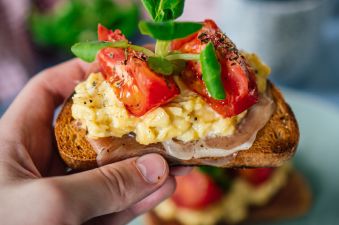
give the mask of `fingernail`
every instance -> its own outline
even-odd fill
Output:
[[[166,162],[163,157],[157,154],[149,154],[141,157],[136,160],[136,164],[137,168],[142,175],[145,181],[149,183],[157,183],[165,174],[167,166],[166,167]]]

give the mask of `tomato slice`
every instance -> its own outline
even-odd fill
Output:
[[[258,186],[266,182],[271,176],[274,170],[273,168],[256,168],[254,169],[239,169],[238,171],[238,175],[243,178],[247,180],[250,183],[255,186]]]
[[[187,65],[181,75],[183,80],[189,88],[201,95],[208,104],[216,111],[224,117],[230,117],[238,114],[244,111],[253,105],[258,101],[258,92],[254,72],[248,65],[244,57],[242,56],[228,37],[222,33],[215,23],[211,20],[206,20],[204,23],[204,27],[198,32],[186,38],[176,40],[172,42],[172,49],[185,53],[193,53],[198,54],[210,40],[213,43],[217,52],[217,56],[222,68],[222,81],[227,95],[225,100],[215,100],[210,96],[202,79],[202,75],[200,63],[191,61]]]
[[[155,73],[148,66],[145,60],[145,56],[141,53],[135,51],[130,49],[113,48],[109,47],[101,50],[98,54],[98,59],[103,75],[104,73],[105,78],[110,84],[119,100],[123,103],[127,110],[133,115],[138,117],[143,115],[149,111],[168,102],[181,92],[172,77],[165,77]],[[100,25],[99,24],[98,33],[99,40],[104,41],[126,40],[119,30],[111,31]]]
[[[119,29],[117,29],[114,31],[110,30],[103,26],[104,25],[99,24],[98,27],[98,40],[101,41],[114,41],[127,40],[126,38]]]
[[[185,176],[178,177],[176,178],[177,182],[177,187],[175,192],[172,197],[172,199],[177,206],[185,208],[196,209],[200,209],[218,201],[219,201],[223,194],[221,188],[219,188],[213,180],[205,174],[198,171],[199,170],[194,170],[189,174]]]

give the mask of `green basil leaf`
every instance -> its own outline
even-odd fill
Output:
[[[202,28],[202,24],[200,23],[188,22],[175,22],[171,21],[167,22],[158,22],[140,21],[139,24],[139,28],[142,34],[151,36],[152,37],[158,40],[168,41],[180,38],[183,38],[191,34],[196,32]]]
[[[78,43],[72,46],[71,50],[74,55],[87,62],[93,62],[95,59],[98,52],[102,49],[106,47],[126,48],[128,47],[128,42],[126,41],[106,42],[92,41],[90,42],[86,42]]]
[[[157,22],[162,22],[167,21],[174,20],[182,15],[184,8],[184,6],[185,0],[142,0],[142,2],[147,11],[153,20]]]
[[[150,16],[153,20],[156,18],[156,13],[159,3],[159,1],[155,0],[142,0],[142,2],[146,10]]]
[[[176,59],[178,60],[172,60],[171,62],[173,66],[173,74],[178,74],[178,75],[185,69],[186,65],[186,61],[184,60]]]
[[[204,50],[201,51],[200,56],[200,61],[202,69],[202,78],[211,97],[217,100],[222,100],[226,98],[226,95],[221,77],[221,66],[218,61],[215,50],[213,45],[210,41],[206,46]]]
[[[174,68],[171,62],[161,57],[149,57],[148,60],[148,64],[151,69],[155,72],[158,73],[165,75],[171,75],[173,72]]]

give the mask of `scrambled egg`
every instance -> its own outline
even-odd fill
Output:
[[[176,78],[182,93],[169,103],[153,110],[140,117],[136,117],[128,113],[123,104],[118,100],[109,84],[104,79],[101,73],[92,73],[86,80],[76,86],[73,98],[72,113],[73,118],[81,121],[84,129],[87,129],[89,138],[99,138],[113,136],[120,137],[131,132],[135,134],[137,142],[145,145],[158,142],[162,142],[174,138],[186,142],[199,139],[208,136],[227,136],[233,134],[237,124],[245,114],[245,113],[229,118],[224,118],[217,113],[199,96],[186,88],[184,84],[180,82],[180,78]],[[262,71],[266,74],[260,61],[252,57],[258,71]]]
[[[195,210],[183,208],[179,208],[169,199],[163,202],[155,208],[155,213],[161,218],[166,221],[175,219],[185,225],[212,225],[217,224],[218,221],[222,220],[229,224],[239,223],[247,217],[249,206],[261,206],[267,204],[272,197],[287,183],[289,173],[292,168],[291,164],[285,164],[284,166],[277,168],[269,180],[257,187],[251,185],[244,180],[239,178],[235,179],[228,193],[217,203],[203,209]]]
[[[249,63],[249,65],[253,68],[256,75],[256,80],[258,89],[260,93],[266,92],[265,91],[266,89],[267,79],[271,71],[270,67],[269,67],[261,61],[259,57],[254,53],[252,53],[242,52],[242,53],[245,57]]]
[[[141,117],[136,117],[128,113],[123,104],[118,100],[113,91],[100,73],[94,73],[89,76],[87,80],[77,85],[73,99],[72,114],[75,119],[80,119],[87,128],[89,137],[97,138],[111,136],[120,137],[131,132],[135,133],[137,142],[146,145],[152,143],[160,142],[174,138],[184,141],[189,141],[213,135],[218,136],[222,136],[231,135],[234,131],[239,116],[230,118],[224,118],[217,113],[210,107],[197,95],[187,89],[182,89],[181,94],[166,105],[157,108],[146,114]],[[183,87],[183,83],[179,86]]]

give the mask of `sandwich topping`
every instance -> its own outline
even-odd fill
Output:
[[[245,112],[230,118],[223,117],[212,109],[200,96],[189,90],[179,77],[175,77],[176,82],[180,88],[181,94],[168,103],[140,117],[135,117],[128,112],[100,73],[92,73],[87,80],[77,85],[73,99],[72,114],[75,119],[81,122],[81,126],[88,131],[88,139],[98,155],[97,161],[100,166],[109,163],[111,159],[110,152],[114,151],[117,158],[119,153],[124,154],[130,149],[145,148],[144,144],[149,144],[151,149],[165,150],[168,154],[180,159],[202,158],[209,157],[220,157],[231,156],[238,151],[247,149],[251,147],[259,130],[266,124],[274,110],[274,105],[266,89],[266,77],[270,71],[266,65],[262,64],[256,55],[244,53],[245,57],[250,59],[249,63],[258,73],[257,79],[263,79],[261,85],[263,92],[257,104]],[[205,163],[213,165],[217,163],[223,164],[226,162],[215,160],[209,162],[207,158]],[[111,137],[119,137],[113,141]]]
[[[237,123],[244,117],[245,113],[240,114],[229,118],[224,118],[212,109],[203,99],[193,92],[187,89],[183,83],[181,85],[181,93],[170,102],[163,106],[158,107],[150,112],[140,117],[135,116],[130,114],[121,102],[119,101],[109,83],[105,81],[101,73],[94,73],[89,76],[87,80],[77,85],[73,99],[72,114],[75,119],[80,120],[87,130],[89,137],[95,138],[110,137],[110,136],[119,137],[133,132],[137,141],[141,144],[147,145],[153,143],[167,141],[173,138],[181,141],[186,142],[203,138],[210,136],[228,136],[233,134]],[[178,84],[180,78],[177,78]]]
[[[120,137],[129,133],[134,133],[138,142],[145,145],[169,140],[173,138],[186,142],[212,136],[228,136],[234,133],[237,124],[246,113],[246,105],[257,97],[251,97],[255,93],[256,87],[250,92],[244,87],[240,87],[243,74],[231,75],[240,79],[232,81],[225,76],[225,86],[230,82],[235,82],[234,86],[228,88],[226,100],[216,100],[210,97],[203,86],[199,64],[193,61],[189,61],[183,71],[178,75],[168,78],[154,73],[142,59],[142,52],[138,57],[133,49],[127,52],[120,48],[105,48],[97,55],[103,72],[90,74],[87,80],[77,85],[73,99],[72,113],[74,118],[81,121],[87,130],[90,137],[99,138],[111,136]],[[242,58],[241,62],[245,61],[245,57],[250,60],[246,60],[252,67],[248,66],[243,63],[236,69],[240,71],[242,66],[248,71],[250,67],[259,74],[256,78],[265,82],[270,70],[254,54],[238,53]],[[110,31],[99,25],[99,39],[108,41],[114,38],[118,41],[126,38],[117,31]],[[184,52],[191,49],[197,52],[197,42],[193,48],[186,47],[193,43],[180,40],[173,42],[173,47],[182,48]],[[216,26],[212,21],[206,21],[207,26]],[[199,76],[192,80],[191,74]],[[262,84],[261,92],[265,92],[265,88]],[[230,73],[225,66],[224,73]],[[206,27],[201,32],[206,34]],[[234,93],[243,91],[245,94]],[[234,103],[235,99],[241,99]],[[251,77],[250,81],[255,84]],[[199,36],[197,32],[195,39]]]
[[[233,43],[217,26],[211,19],[201,23],[172,21],[181,15],[184,3],[174,6],[180,8],[172,9],[172,5],[160,5],[171,8],[152,10],[159,6],[143,1],[154,22],[141,21],[139,25],[140,31],[156,39],[155,51],[131,44],[119,30],[113,31],[99,25],[98,30],[98,42],[78,43],[72,47],[73,53],[84,60],[89,61],[97,60],[101,70],[89,75],[88,79],[78,84],[73,95],[72,116],[87,132],[87,136],[99,156],[106,148],[99,139],[108,138],[135,138],[134,145],[155,145],[176,158],[184,159],[228,156],[251,147],[256,137],[256,133],[265,125],[273,112],[274,105],[266,88],[266,80],[270,69],[260,61],[256,55],[240,52]]]

